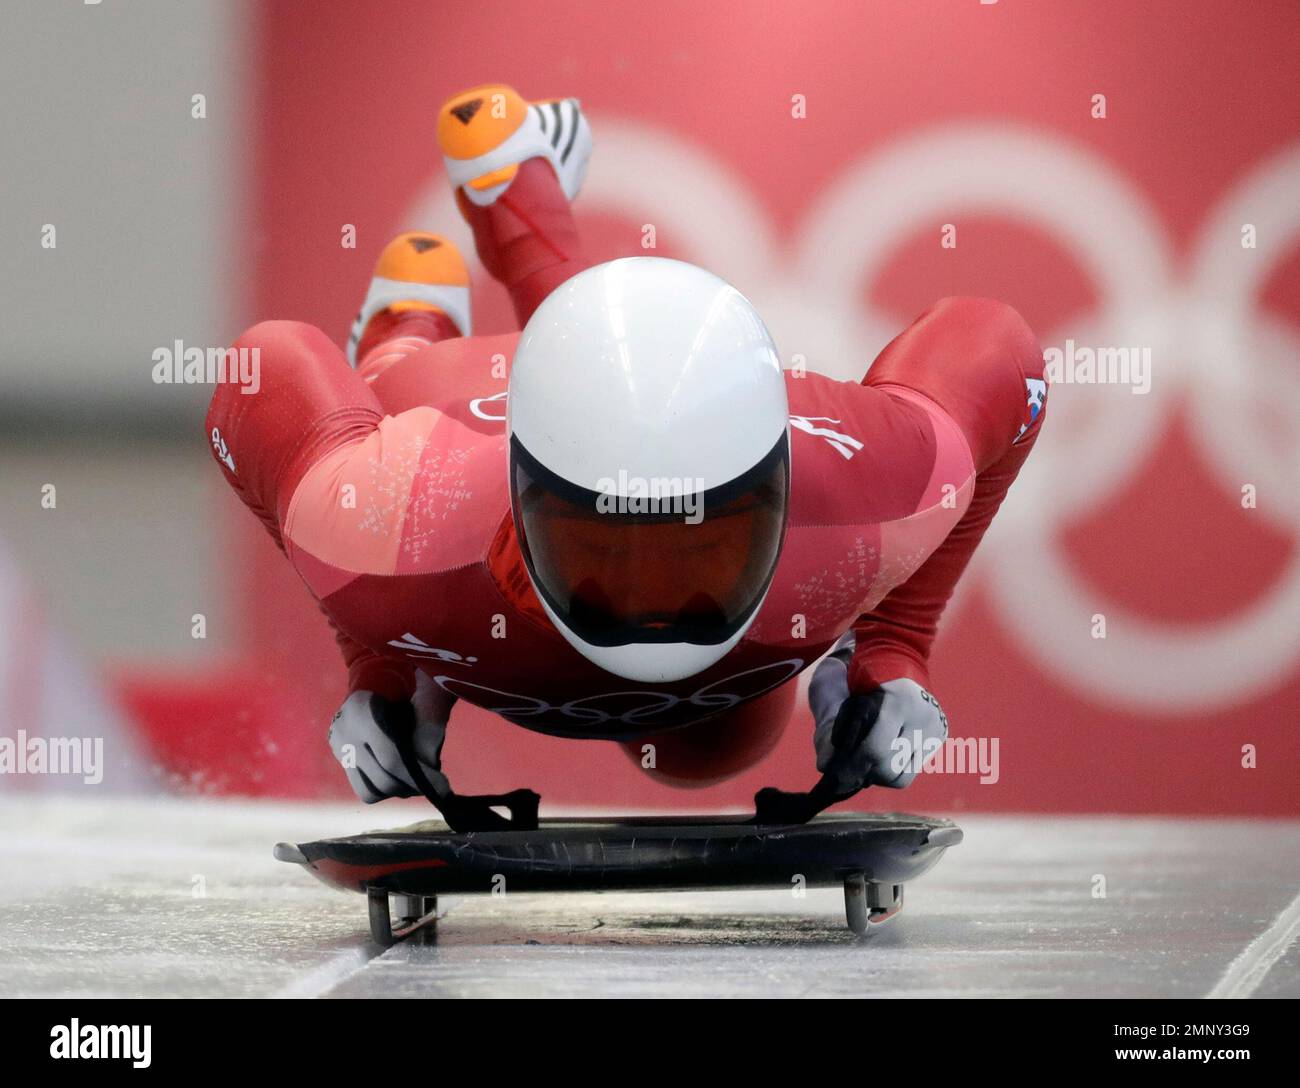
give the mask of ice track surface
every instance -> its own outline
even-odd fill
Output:
[[[967,836],[934,870],[907,887],[907,907],[890,928],[861,943],[845,929],[839,890],[705,893],[445,897],[436,944],[400,944],[383,953],[368,941],[364,896],[332,891],[295,866],[273,860],[272,845],[397,826],[428,816],[428,806],[299,805],[220,801],[92,801],[10,796],[0,806],[0,996],[594,997],[609,996],[1167,996],[1300,997],[1300,822],[956,817]],[[1092,894],[1098,877],[1105,877],[1105,899]]]

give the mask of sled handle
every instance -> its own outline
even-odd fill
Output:
[[[479,831],[516,830],[533,830],[537,829],[540,795],[530,789],[518,789],[504,794],[462,795],[450,789],[441,792],[425,774],[414,748],[414,716],[409,704],[402,705],[389,702],[383,707],[388,714],[396,713],[402,720],[378,719],[393,742],[413,783],[440,814],[453,832],[461,834]],[[494,807],[504,807],[510,812],[509,819],[496,811]]]
[[[829,774],[823,774],[816,784],[808,791],[798,792],[785,791],[772,787],[763,788],[755,794],[755,815],[747,822],[758,825],[797,825],[806,824],[825,809],[854,795],[857,790],[846,793],[837,792]]]

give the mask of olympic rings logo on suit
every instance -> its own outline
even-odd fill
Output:
[[[1272,590],[1220,620],[1176,625],[1150,620],[1084,584],[1054,546],[1064,522],[1085,515],[1142,472],[1175,407],[1183,403],[1203,461],[1232,498],[1251,482],[1263,500],[1254,512],[1300,540],[1300,505],[1293,501],[1300,469],[1300,373],[1289,363],[1300,355],[1300,338],[1256,306],[1263,283],[1300,233],[1300,143],[1252,167],[1208,215],[1186,261],[1177,264],[1159,216],[1144,194],[1097,156],[1048,132],[995,124],[960,124],[916,133],[848,165],[837,179],[814,196],[791,249],[778,243],[768,216],[740,178],[706,151],[662,131],[610,117],[596,121],[598,141],[581,204],[655,224],[660,237],[683,238],[690,257],[746,291],[786,352],[798,351],[811,369],[853,380],[898,330],[898,320],[861,304],[857,289],[880,275],[886,260],[903,241],[964,210],[999,214],[1046,230],[1088,273],[1100,304],[1043,337],[1043,343],[1138,344],[1153,348],[1153,390],[1141,398],[1115,387],[1074,385],[1053,391],[1053,420],[976,555],[958,596],[976,572],[1022,652],[1079,693],[1129,709],[1168,713],[1211,709],[1271,690],[1286,678],[1300,651],[1300,546]],[[472,254],[474,245],[440,176],[414,206],[408,221],[435,223]],[[1107,616],[1108,638],[1092,639],[1089,618],[1099,612]],[[1240,232],[1247,222],[1256,226],[1259,249],[1243,249]],[[1279,410],[1284,424],[1272,429],[1258,424]]]
[[[678,696],[667,692],[643,689],[614,692],[576,699],[557,704],[536,697],[503,691],[450,675],[437,675],[432,678],[446,692],[513,720],[556,714],[588,726],[616,722],[632,725],[641,724],[654,729],[654,717],[684,704],[700,707],[713,714],[774,689],[798,674],[805,664],[805,658],[790,658],[756,667],[712,681],[687,696]],[[740,680],[770,674],[745,686],[754,690],[734,691],[719,689],[735,687]],[[627,701],[641,699],[639,705],[627,707]],[[620,710],[609,709],[599,704],[608,704]],[[497,696],[509,701],[501,702],[490,697]]]

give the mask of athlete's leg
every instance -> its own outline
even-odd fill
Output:
[[[257,388],[225,383],[216,386],[205,424],[213,453],[226,471],[227,481],[266,526],[278,545],[284,547],[281,530],[291,496],[305,472],[330,449],[367,437],[383,417],[381,406],[369,386],[348,366],[338,347],[315,326],[293,321],[264,321],[247,330],[230,349],[257,361]]]
[[[725,781],[754,766],[773,751],[779,741],[794,710],[797,687],[796,681],[790,681],[780,687],[718,716],[688,727],[622,744],[624,751],[651,776],[667,784],[687,788],[699,788]],[[648,766],[646,746],[652,747],[654,766]]]
[[[457,246],[447,238],[425,232],[407,232],[397,236],[381,253],[369,290],[354,323],[348,346],[348,359],[372,391],[385,414],[396,415],[416,407],[437,403],[438,386],[448,378],[447,366],[431,364],[428,350],[433,344],[468,337],[472,328],[468,270]]]
[[[474,233],[477,252],[486,269],[508,290],[521,328],[536,308],[556,287],[589,265],[582,253],[571,208],[547,162],[539,158],[523,163],[509,190],[489,207],[478,207],[458,193],[458,204]]]
[[[267,526],[278,543],[286,505],[307,468],[333,448],[368,437],[389,409],[374,392],[373,383],[402,359],[434,342],[470,333],[469,275],[458,248],[446,238],[425,232],[405,232],[384,247],[344,355],[316,327],[293,321],[267,321],[250,328],[231,349],[257,356],[259,385],[256,391],[231,384],[219,385],[213,397],[207,423],[214,453],[228,471],[230,483]]]
[[[371,447],[395,446],[428,422],[411,413],[387,417],[371,387],[352,369],[337,346],[316,327],[295,321],[267,321],[252,327],[230,349],[256,360],[258,387],[218,384],[205,422],[210,446],[231,487],[262,522],[278,546],[296,563],[290,511],[303,479],[319,462],[350,449],[366,455]],[[414,673],[409,663],[386,659],[359,645],[336,627],[336,634],[349,674],[351,690],[368,690],[393,698],[407,697],[414,689]],[[314,495],[329,511],[339,507],[336,498]]]
[[[428,232],[404,232],[392,240],[380,254],[368,292],[355,321],[348,345],[348,359],[366,383],[372,383],[405,358],[434,342],[471,334],[471,321],[468,270],[457,246],[448,239]]]
[[[580,189],[591,148],[590,131],[575,99],[530,104],[506,85],[489,85],[454,95],[439,112],[439,140],[461,211],[473,231],[478,255],[490,274],[508,289],[521,327],[543,299],[562,282],[586,267],[569,204]]]
[[[368,384],[375,384],[382,405],[383,397],[378,380],[392,368],[411,355],[434,343],[460,337],[460,331],[445,314],[420,310],[394,312],[386,311],[371,321],[366,333],[361,339],[358,354],[357,371]]]

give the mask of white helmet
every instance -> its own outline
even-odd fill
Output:
[[[508,399],[511,501],[520,547],[534,588],[557,629],[581,654],[611,673],[640,681],[670,681],[697,674],[728,653],[752,622],[772,580],[784,536],[789,490],[788,406],[783,375],[771,336],[750,303],[728,283],[693,265],[663,258],[633,257],[594,266],[569,279],[544,300],[524,328],[513,360]]]

